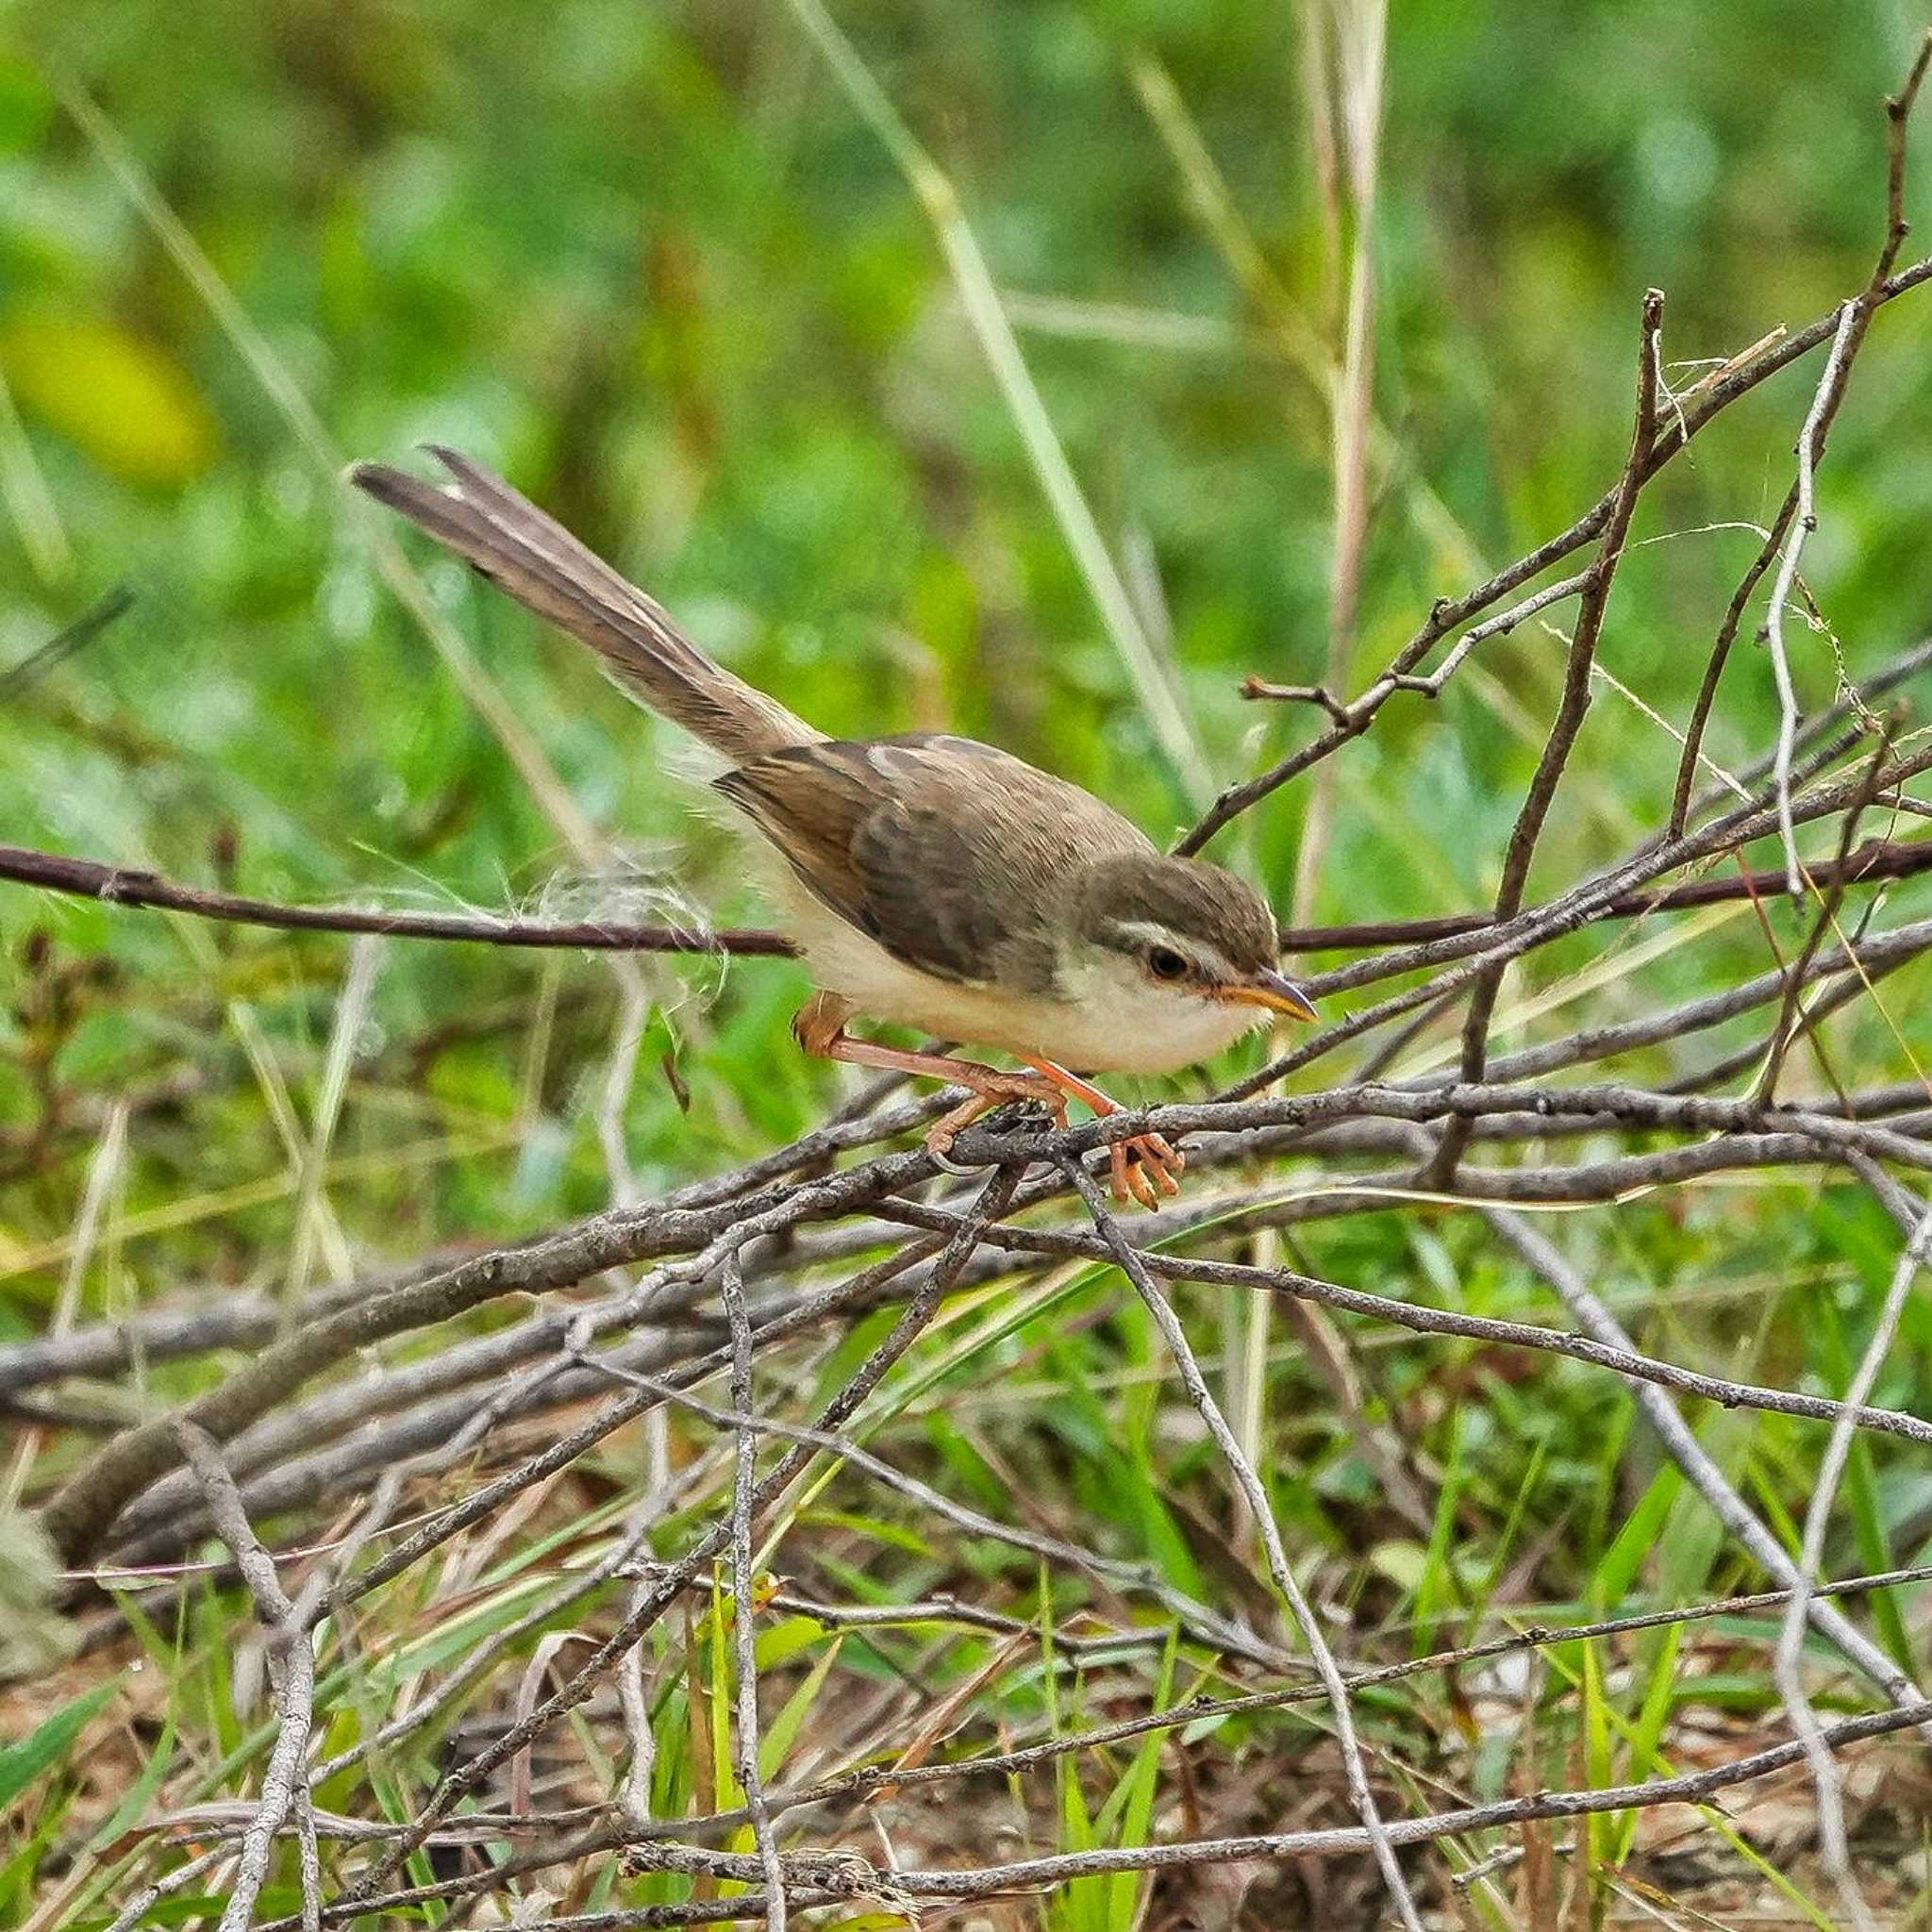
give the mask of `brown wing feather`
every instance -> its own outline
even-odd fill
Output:
[[[991,747],[954,737],[915,735],[869,742],[824,741],[771,753],[716,779],[716,788],[752,817],[815,897],[907,965],[955,982],[991,980],[1044,991],[1053,987],[1058,963],[1051,941],[1042,937],[1041,907],[1063,889],[1070,860],[1152,848],[1137,830],[1092,796]]]

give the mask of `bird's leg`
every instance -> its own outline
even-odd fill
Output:
[[[1155,1184],[1171,1196],[1179,1193],[1179,1177],[1185,1168],[1184,1155],[1158,1134],[1145,1134],[1108,1142],[1114,1199],[1124,1205],[1129,1195],[1149,1209],[1156,1208]],[[1024,1057],[1032,1066],[1065,1093],[1074,1096],[1102,1119],[1124,1109],[1101,1090],[1053,1061]]]
[[[802,1008],[793,1022],[794,1036],[805,1052],[814,1056],[875,1068],[917,1074],[969,1088],[969,1098],[936,1123],[926,1135],[926,1150],[943,1161],[958,1133],[973,1122],[1011,1099],[1034,1100],[1045,1108],[1058,1127],[1067,1124],[1067,1106],[1064,1092],[1052,1079],[1008,1073],[948,1055],[903,1051],[848,1035],[843,1027],[855,1009],[838,995],[819,992]]]

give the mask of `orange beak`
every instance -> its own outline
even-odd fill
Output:
[[[1249,981],[1222,989],[1222,996],[1233,1002],[1256,1006],[1306,1022],[1315,1022],[1319,1017],[1309,998],[1291,981],[1278,973],[1264,972]]]

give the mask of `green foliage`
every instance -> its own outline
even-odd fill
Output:
[[[8,1806],[40,1778],[55,1774],[64,1762],[82,1730],[113,1694],[112,1685],[102,1685],[70,1701],[19,1742],[0,1749],[0,1810]]]

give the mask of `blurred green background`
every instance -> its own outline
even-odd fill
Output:
[[[986,736],[1101,791],[1166,839],[1193,814],[1042,493],[921,204],[787,5],[316,5],[16,8],[0,78],[0,417],[8,514],[0,552],[0,665],[17,660],[115,582],[136,591],[132,612],[10,706],[0,742],[0,836],[275,896],[631,910],[685,893],[721,917],[756,918],[724,840],[673,775],[674,736],[625,705],[582,657],[408,537],[406,548],[586,816],[631,856],[624,876],[574,856],[372,562],[370,524],[334,476],[335,456],[403,459],[433,438],[496,465],[658,593],[720,655],[835,732],[950,725]],[[1375,235],[1374,406],[1400,456],[1374,478],[1355,688],[1419,625],[1430,605],[1567,523],[1612,480],[1626,443],[1639,299],[1661,285],[1676,383],[1782,324],[1803,326],[1863,283],[1881,226],[1883,93],[1901,78],[1919,24],[1908,8],[1754,5],[1402,6],[1391,22]],[[1157,634],[1168,626],[1186,708],[1215,783],[1241,777],[1312,730],[1313,716],[1242,704],[1240,678],[1314,679],[1326,658],[1333,495],[1327,402],[1285,334],[1335,341],[1339,290],[1324,241],[1294,9],[1167,5],[841,6],[856,51],[958,192],[1075,473]],[[601,1196],[585,1097],[615,999],[603,965],[399,943],[387,949],[365,1046],[381,1081],[499,1124],[541,1091],[512,1189],[500,1160],[443,1165],[425,1219],[523,1223]],[[1560,644],[1536,624],[1487,646],[1440,707],[1400,699],[1341,761],[1337,818],[1311,917],[1398,916],[1483,904],[1554,700]],[[103,1091],[236,1051],[219,1003],[244,997],[291,1052],[316,1045],[345,970],[342,943],[175,925],[0,889],[0,943],[17,963],[33,929],[93,969],[55,1047],[60,1083]],[[1724,599],[1787,485],[1816,357],[1737,408],[1647,499],[1619,585],[1603,660],[1647,705],[1680,724]],[[1830,451],[1807,569],[1856,674],[1906,647],[1925,625],[1932,384],[1923,304],[1882,313]],[[760,963],[666,972],[629,1131],[648,1174],[721,1162],[807,1119],[834,1078],[799,1061],[780,1027],[800,975]],[[1541,860],[1543,885],[1624,848],[1660,816],[1676,751],[1657,723],[1602,691]],[[61,104],[60,88],[85,90],[326,431],[332,455],[306,447],[240,338],[183,275],[109,161]],[[1727,763],[1765,746],[1774,715],[1768,663],[1746,641],[1733,659],[1708,744]],[[1306,788],[1293,787],[1218,844],[1288,907]],[[13,1017],[0,1119],[31,1130],[37,1022]],[[258,1147],[183,1140],[178,1184],[260,1173]],[[1834,641],[1800,628],[1796,670],[1807,702],[1834,687]],[[1195,139],[1226,188],[1219,236],[1174,150]],[[554,994],[562,1046],[531,1074],[524,1018]],[[689,1120],[649,1063],[675,1047],[696,1099]],[[72,1171],[20,1215],[61,1224]],[[1174,92],[1165,135],[1146,99],[1164,75]],[[1644,998],[1711,967],[1654,969]]]

